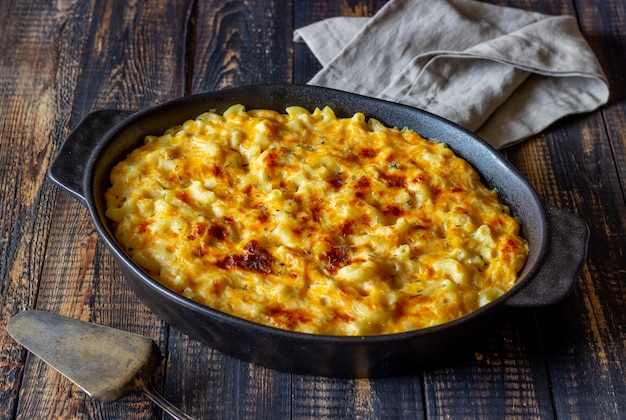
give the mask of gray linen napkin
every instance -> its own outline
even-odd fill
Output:
[[[557,120],[567,115],[592,111],[606,103],[609,96],[608,82],[596,57],[578,29],[576,21],[572,16],[553,16],[469,0],[391,0],[371,18],[334,17],[295,30],[294,41],[306,43],[323,67],[308,83],[325,86],[406,104],[429,111],[455,122],[480,136],[497,148],[502,148],[540,132]]]

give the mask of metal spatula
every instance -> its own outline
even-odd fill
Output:
[[[14,316],[7,324],[8,331],[12,337],[27,349],[72,381],[92,397],[103,402],[110,402],[133,392],[143,392],[155,403],[172,416],[178,419],[192,419],[158,393],[151,384],[150,378],[159,363],[161,355],[157,345],[149,338],[96,324],[73,319],[38,310],[29,310]]]

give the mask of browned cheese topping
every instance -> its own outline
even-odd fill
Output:
[[[519,224],[499,200],[496,192],[483,186],[476,171],[443,143],[426,140],[412,130],[390,128],[359,113],[349,118],[337,118],[331,108],[317,109],[312,113],[300,107],[289,107],[284,114],[269,110],[248,110],[236,104],[221,115],[210,111],[166,131],[162,136],[147,136],[145,143],[111,171],[111,188],[106,192],[107,216],[112,220],[117,239],[131,258],[157,281],[196,302],[257,323],[300,332],[333,335],[366,335],[394,333],[429,327],[457,319],[496,299],[515,284],[528,252],[526,243],[519,235]]]

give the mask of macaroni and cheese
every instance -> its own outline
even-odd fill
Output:
[[[396,333],[429,327],[457,319],[496,299],[514,285],[527,256],[527,244],[519,235],[519,225],[493,191],[482,184],[476,171],[442,142],[426,140],[412,130],[391,128],[358,112],[350,118],[337,118],[330,107],[309,111],[300,107],[288,107],[285,114],[270,110],[248,110],[237,104],[222,114],[210,111],[156,136],[147,136],[144,144],[111,170],[111,186],[105,194],[108,212],[118,241],[134,262],[165,286],[201,304],[258,323],[293,331],[332,335],[366,335]]]

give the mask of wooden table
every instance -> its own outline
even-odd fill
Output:
[[[609,104],[597,112],[563,119],[537,136],[502,152],[528,179],[547,202],[580,216],[591,226],[589,256],[573,295],[554,308],[507,311],[495,330],[474,348],[476,356],[462,363],[430,368],[414,376],[379,379],[344,379],[300,376],[246,364],[202,345],[161,322],[132,293],[96,233],[85,208],[46,179],[47,165],[70,130],[92,110],[107,108],[137,110],[183,95],[262,82],[307,82],[320,66],[305,46],[292,43],[293,28],[336,15],[371,16],[385,1],[365,0],[325,1],[176,0],[168,1],[0,1],[0,255],[0,418],[160,418],[162,411],[138,393],[109,404],[99,404],[20,347],[8,335],[4,327],[11,316],[23,310],[37,308],[146,335],[157,342],[167,357],[156,378],[157,387],[171,400],[198,418],[252,419],[321,418],[542,418],[626,418],[626,186],[626,80],[622,66],[626,59],[626,4],[620,0],[492,0],[488,2],[553,14],[576,15],[582,31],[607,73],[612,94]]]

